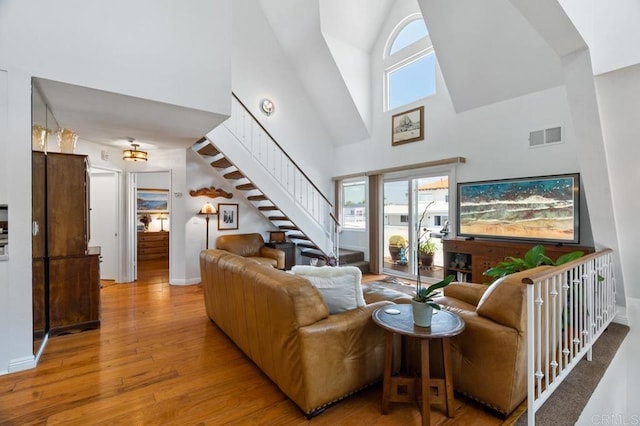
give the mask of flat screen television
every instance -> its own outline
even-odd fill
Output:
[[[457,184],[457,235],[464,237],[536,241],[554,243],[579,243],[579,224],[580,174],[569,174],[462,183]]]

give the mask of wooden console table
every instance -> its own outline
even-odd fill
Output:
[[[411,402],[416,400],[421,407],[422,425],[430,425],[430,407],[431,403],[444,405],[447,416],[453,418],[455,414],[453,390],[453,381],[450,348],[450,338],[461,333],[465,327],[464,321],[457,315],[449,311],[441,310],[433,315],[431,327],[418,327],[413,322],[413,316],[411,304],[398,304],[377,309],[372,315],[374,322],[386,330],[383,385],[382,413],[387,414],[390,402]],[[420,340],[420,347],[421,377],[392,376],[393,352],[393,337],[396,333],[402,335],[412,337]],[[441,339],[442,345],[444,379],[431,378],[429,368],[429,343],[430,339]],[[437,392],[432,402],[431,387],[437,387]],[[397,314],[387,313],[387,309],[396,309],[401,312]]]

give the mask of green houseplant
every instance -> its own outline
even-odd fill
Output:
[[[417,326],[426,327],[430,327],[433,310],[440,310],[441,306],[432,299],[438,295],[437,289],[438,290],[445,287],[453,281],[455,275],[448,275],[446,278],[436,283],[432,284],[427,287],[422,286],[420,281],[418,278],[416,285],[416,294],[412,299],[412,306],[414,322]]]
[[[438,249],[438,248],[434,241],[430,237],[419,244],[418,251],[418,255],[422,266],[427,267],[431,267],[433,264],[433,259],[434,255]]]
[[[524,258],[507,257],[505,261],[499,262],[495,267],[491,268],[484,272],[485,276],[493,277],[495,279],[514,273],[544,265],[556,266],[570,262],[583,256],[584,252],[580,251],[576,251],[564,254],[560,256],[554,261],[545,254],[545,247],[541,245],[537,245],[526,251]]]

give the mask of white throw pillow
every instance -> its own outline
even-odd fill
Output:
[[[363,294],[361,283],[362,274],[359,268],[351,266],[337,267],[324,266],[320,267],[301,265],[297,265],[292,268],[294,274],[303,276],[311,282],[321,293],[328,307],[331,314],[342,312],[366,305]]]

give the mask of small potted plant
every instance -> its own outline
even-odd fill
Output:
[[[420,262],[424,267],[429,268],[433,265],[433,261],[434,255],[438,249],[438,248],[434,241],[429,236],[429,238],[421,242],[418,249]]]
[[[440,305],[433,300],[439,293],[436,291],[447,286],[453,281],[454,275],[450,274],[443,280],[438,282],[427,287],[422,286],[419,279],[416,284],[416,294],[412,300],[412,305],[414,324],[421,327],[430,327],[432,318],[433,310],[440,310]]]
[[[406,240],[403,236],[399,235],[390,235],[388,246],[391,258],[394,263],[400,259],[400,253],[401,249],[406,249],[408,245]]]

